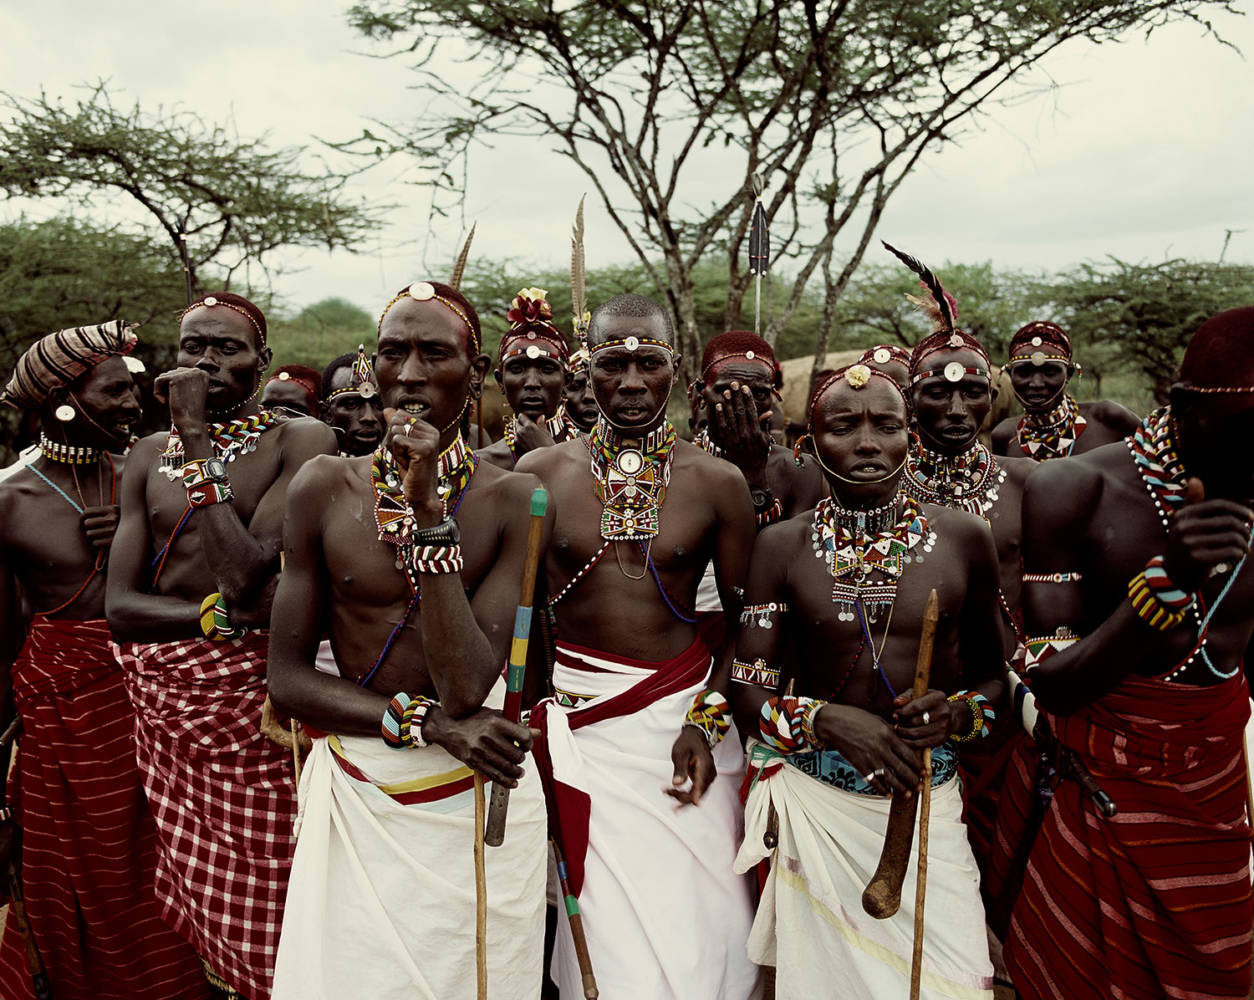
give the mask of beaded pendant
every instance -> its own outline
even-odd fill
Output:
[[[225,463],[233,462],[237,457],[248,454],[255,450],[260,437],[279,422],[280,418],[275,412],[266,410],[250,416],[238,418],[223,423],[212,423],[207,426],[215,457]],[[171,482],[181,477],[181,468],[184,463],[184,447],[176,429],[171,429],[166,447],[159,457],[159,469]]]
[[[643,438],[621,438],[600,420],[588,437],[592,473],[596,482],[596,492],[603,506],[600,528],[601,537],[607,541],[642,541],[656,537],[660,528],[660,510],[670,478],[676,433],[672,423],[666,421]]]

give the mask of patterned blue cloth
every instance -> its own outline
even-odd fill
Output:
[[[812,778],[853,793],[885,797],[884,793],[877,791],[867,783],[857,769],[835,750],[826,749],[800,753],[777,756],[791,766]],[[953,742],[947,741],[932,750],[932,787],[936,788],[953,778],[957,771],[957,753]]]

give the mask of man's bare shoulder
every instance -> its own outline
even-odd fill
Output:
[[[304,453],[310,452],[333,455],[337,448],[335,433],[328,425],[313,417],[290,417],[278,424],[276,429],[285,450],[293,447]]]
[[[1023,484],[1040,463],[1028,457],[1016,457],[997,455],[996,462],[1005,469],[1011,481],[1018,484]]]
[[[1080,404],[1080,410],[1087,418],[1104,425],[1125,435],[1132,433],[1141,422],[1140,418],[1128,408],[1112,400],[1098,400]]]
[[[300,503],[321,507],[327,502],[331,495],[344,487],[368,487],[372,457],[368,455],[359,457],[345,457],[327,454],[318,454],[305,461],[295,473],[287,490],[289,509]]]
[[[1126,478],[1133,469],[1127,448],[1121,440],[1073,457],[1040,463],[1029,478],[1025,492],[1025,519],[1059,519],[1074,525],[1082,521],[1087,522],[1097,512],[1108,485]]]
[[[953,540],[962,548],[969,548],[969,543],[980,542],[986,536],[991,537],[991,530],[987,521],[977,515],[965,510],[950,508],[930,503],[922,503],[920,507],[930,529],[940,536]]]
[[[731,486],[744,485],[744,478],[739,468],[726,459],[712,455],[699,446],[679,438],[675,443],[674,470],[698,471],[715,489]]]
[[[465,502],[473,510],[490,510],[497,524],[521,524],[529,515],[531,498],[536,489],[544,486],[541,476],[533,472],[502,469],[489,463],[481,462],[472,480]]]
[[[589,455],[588,448],[582,438],[575,438],[568,441],[532,450],[520,458],[514,470],[518,473],[530,473],[538,476],[542,479],[574,464],[587,464]]]
[[[999,422],[993,429],[991,435],[995,453],[1002,456],[1017,432],[1019,417],[1007,417]]]
[[[476,450],[481,462],[503,469],[512,469],[515,464],[513,454],[506,440],[503,438],[483,448]]]

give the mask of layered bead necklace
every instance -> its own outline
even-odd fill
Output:
[[[375,498],[375,516],[379,539],[397,548],[396,569],[405,571],[415,602],[420,598],[419,575],[415,563],[417,547],[411,539],[416,526],[414,511],[403,491],[401,470],[390,450],[383,444],[373,453],[371,467],[371,483]],[[468,485],[478,465],[478,456],[468,448],[459,431],[453,442],[439,454],[437,461],[437,492],[440,498],[443,520],[455,517]]]
[[[1186,496],[1185,470],[1176,450],[1170,408],[1162,407],[1149,415],[1126,441],[1133,460],[1154,506],[1165,533],[1170,531],[1170,515],[1184,503]],[[1213,616],[1233,585],[1245,561],[1245,557],[1231,570],[1229,578],[1209,609],[1204,610],[1199,596],[1194,596],[1190,609],[1195,621],[1198,636],[1193,650],[1182,663],[1165,676],[1166,681],[1176,681],[1198,657],[1214,677],[1221,680],[1228,680],[1241,670],[1241,661],[1227,674],[1215,667],[1206,649],[1208,628]]]
[[[225,463],[233,462],[240,456],[248,454],[255,450],[261,436],[280,422],[281,418],[274,411],[264,410],[252,415],[218,423],[211,423],[207,425],[215,457]],[[166,446],[160,457],[159,468],[171,482],[181,477],[181,468],[184,463],[184,448],[177,429],[171,429]]]
[[[601,537],[609,542],[653,540],[660,527],[660,511],[670,479],[676,433],[670,421],[666,420],[642,437],[627,437],[614,429],[601,417],[588,436],[587,441],[597,496],[603,506],[600,528]]]
[[[999,491],[1007,477],[1006,470],[996,462],[988,448],[978,441],[959,455],[946,455],[929,450],[920,444],[910,455],[902,482],[902,491],[921,503],[931,503],[976,514],[987,521],[989,512],[999,497]]]
[[[1064,395],[1062,402],[1053,410],[1043,415],[1025,414],[1018,423],[1017,435],[1020,446],[1027,456],[1038,461],[1070,456],[1079,437],[1087,425],[1087,420],[1081,415],[1077,402],[1069,395]]]

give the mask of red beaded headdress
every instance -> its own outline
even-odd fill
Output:
[[[706,346],[702,358],[701,380],[708,383],[713,369],[721,363],[739,358],[763,363],[771,374],[773,387],[777,390],[782,387],[782,371],[769,342],[747,331],[733,330],[721,334],[711,339]]]
[[[502,364],[511,358],[522,355],[533,359],[545,354],[565,364],[569,358],[569,347],[564,336],[552,321],[553,315],[551,304],[547,301],[547,290],[532,287],[520,290],[512,302],[506,316],[511,325],[502,337],[499,349],[499,360]]]
[[[1034,321],[1027,324],[1017,331],[1010,341],[1009,354],[1011,363],[1027,361],[1039,366],[1048,361],[1059,361],[1070,364],[1072,355],[1071,343],[1065,331],[1058,325],[1045,321]]]

